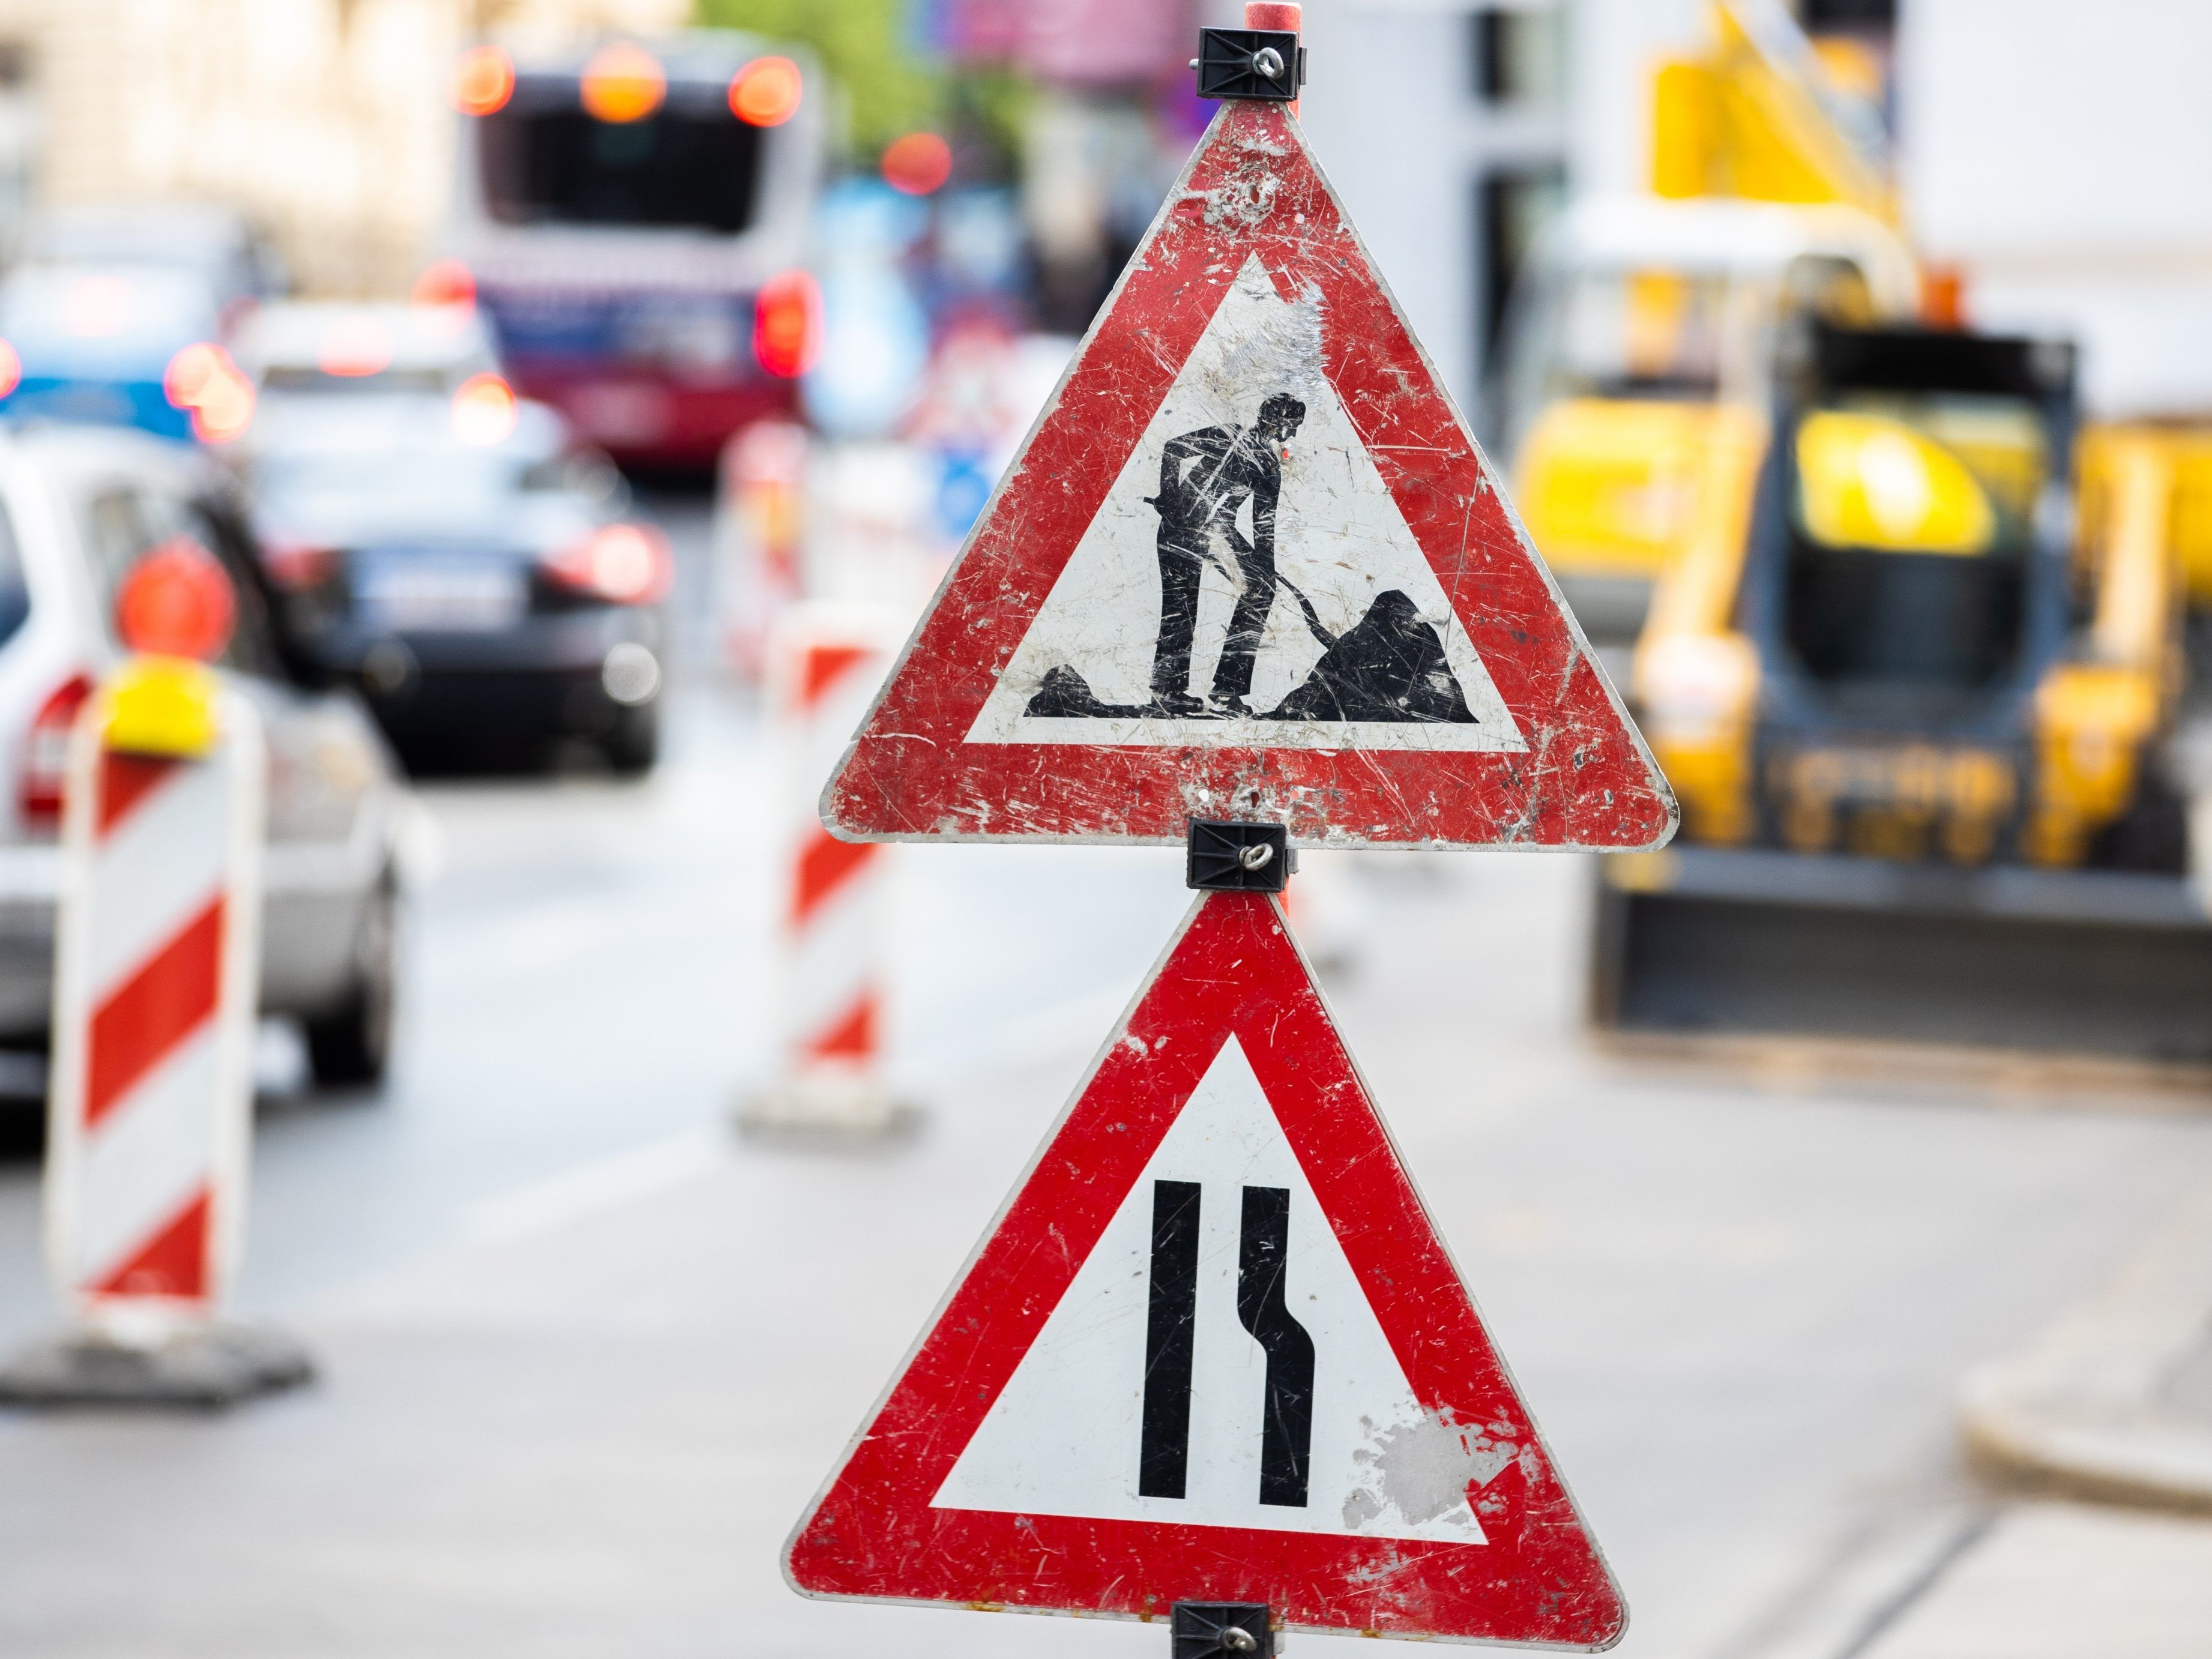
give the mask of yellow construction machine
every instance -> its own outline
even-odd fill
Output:
[[[1917,1040],[2199,1063],[2212,1060],[2212,930],[2189,883],[2188,757],[2177,753],[2189,686],[2188,599],[2212,593],[2212,434],[2125,428],[2076,434],[2071,349],[2063,343],[1912,328],[1863,330],[1811,324],[1787,343],[1772,428],[1707,457],[1717,507],[1659,580],[1633,660],[1631,698],[1685,811],[1677,847],[1608,869],[1601,892],[1592,1005],[1599,1024],[1634,1031],[1725,1031]]]
[[[1571,209],[1525,283],[1504,400],[1522,515],[1592,638],[1616,667],[1684,810],[1683,834],[1667,852],[1607,861],[1601,880],[1590,1006],[1599,1024],[1621,1030],[1839,1036],[2212,1061],[2212,928],[2190,883],[2190,797],[2212,797],[2212,671],[2191,676],[2198,602],[2212,615],[2212,428],[2079,426],[2073,348],[2059,340],[1991,337],[1920,321],[1927,284],[1896,232],[1886,150],[1863,64],[1816,50],[1773,4],[1722,0],[1710,50],[1656,76],[1652,196]]]

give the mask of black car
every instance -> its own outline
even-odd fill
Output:
[[[593,452],[569,450],[551,412],[525,405],[527,420],[499,443],[468,443],[431,422],[403,422],[370,435],[349,420],[261,450],[252,465],[270,578],[284,593],[290,633],[325,668],[358,684],[397,749],[417,763],[448,755],[547,753],[563,738],[594,742],[617,772],[643,773],[657,758],[665,633],[660,607],[672,578],[670,550],[656,528],[623,517],[628,492],[611,464]]]

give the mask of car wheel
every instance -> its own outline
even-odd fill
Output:
[[[625,775],[640,775],[650,771],[658,761],[659,746],[659,705],[657,702],[621,710],[613,728],[602,741],[606,760],[617,773]]]
[[[327,1087],[365,1087],[380,1084],[388,1070],[396,998],[398,939],[398,897],[395,877],[388,869],[369,896],[356,949],[357,980],[343,1003],[329,1013],[306,1020],[304,1030],[311,1072],[318,1085]]]

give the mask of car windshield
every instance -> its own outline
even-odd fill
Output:
[[[1791,548],[1787,583],[1787,627],[1791,647],[1813,678],[1838,687],[1881,686],[1966,693],[1985,690],[2005,676],[2021,652],[2035,509],[2050,472],[2046,430],[2036,405],[2016,397],[1888,393],[1853,395],[1809,413],[1798,423],[1792,452]]]
[[[618,124],[598,120],[574,106],[529,108],[520,95],[514,105],[480,123],[483,190],[490,215],[502,223],[680,228],[734,234],[750,228],[754,214],[761,149],[760,130],[737,120],[724,106],[695,112],[671,106],[644,119]]]
[[[300,527],[377,526],[442,522],[481,525],[503,522],[523,503],[568,503],[562,510],[601,511],[621,499],[621,478],[604,456],[593,451],[549,454],[533,445],[483,449],[466,446],[398,445],[373,451],[355,447],[280,449],[261,456],[253,465],[253,483],[264,511],[272,520]]]
[[[255,485],[264,501],[331,504],[356,501],[400,507],[416,503],[457,507],[489,507],[526,487],[533,472],[531,457],[508,450],[423,446],[366,453],[356,449],[277,452],[263,457],[254,465]]]

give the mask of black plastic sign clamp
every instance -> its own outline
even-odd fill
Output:
[[[1205,99],[1294,100],[1305,80],[1305,52],[1296,32],[1205,27],[1200,30],[1200,54],[1191,64],[1197,72],[1197,96]]]
[[[1188,821],[1187,848],[1187,887],[1208,890],[1281,892],[1296,868],[1296,854],[1289,847],[1285,824],[1235,821],[1211,821],[1194,818]]]
[[[1182,1601],[1172,1605],[1170,1624],[1172,1659],[1272,1659],[1276,1649],[1267,1607],[1265,1604],[1234,1604]]]

